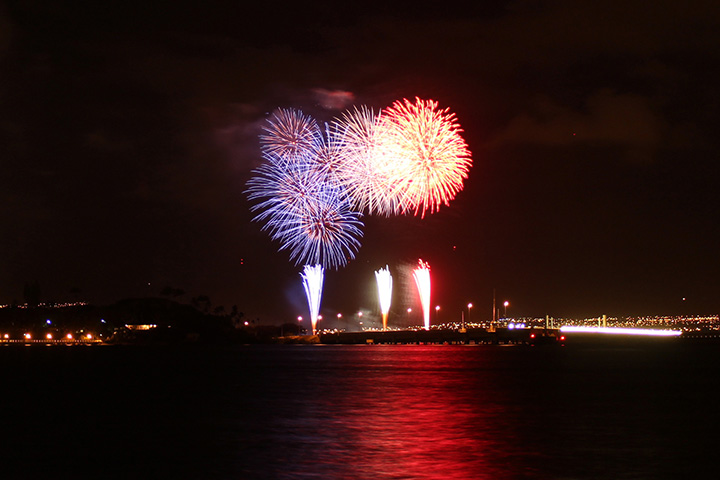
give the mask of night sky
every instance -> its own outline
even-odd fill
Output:
[[[274,108],[299,108],[324,123],[354,104],[380,109],[401,98],[431,98],[455,112],[475,161],[464,189],[449,206],[423,219],[412,217],[367,217],[362,249],[345,269],[327,272],[322,312],[327,317],[377,309],[373,271],[388,264],[396,279],[393,311],[398,322],[407,307],[419,308],[407,270],[421,258],[432,265],[433,304],[441,305],[440,321],[459,319],[462,306],[474,302],[473,318],[490,319],[493,289],[499,302],[510,300],[509,315],[575,317],[669,314],[711,314],[720,312],[720,209],[718,161],[720,141],[720,12],[715,1],[654,2],[636,1],[492,1],[462,9],[439,1],[429,8],[414,2],[364,2],[354,7],[331,2],[299,2],[290,9],[274,2],[109,2],[56,2],[37,0],[0,5],[0,303],[23,302],[23,284],[38,281],[44,300],[82,299],[104,305],[126,297],[157,296],[166,285],[186,291],[182,301],[207,294],[214,305],[236,306],[250,318],[276,324],[307,313],[299,271],[251,218],[244,185],[262,160],[257,135]]]

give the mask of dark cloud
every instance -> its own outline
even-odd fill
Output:
[[[537,98],[531,106],[531,111],[522,113],[510,121],[505,129],[500,132],[491,142],[492,147],[501,146],[512,142],[559,146],[585,145],[618,146],[625,148],[634,156],[639,154],[651,157],[652,153],[663,143],[668,127],[647,98],[631,94],[619,95],[610,90],[600,90],[588,98],[584,109],[578,110],[559,105],[547,98]]]

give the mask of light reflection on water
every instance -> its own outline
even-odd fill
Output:
[[[274,417],[270,443],[282,446],[283,456],[280,477],[287,478],[341,478],[433,479],[438,477],[455,479],[476,478],[479,472],[498,478],[506,473],[495,464],[498,455],[506,456],[513,445],[507,442],[511,426],[503,423],[503,403],[501,398],[491,398],[492,389],[480,387],[488,381],[482,368],[472,368],[460,349],[454,356],[436,347],[383,347],[350,347],[333,353],[333,357],[341,356],[327,365],[315,365],[300,395],[297,390],[289,395],[287,406],[297,415]]]

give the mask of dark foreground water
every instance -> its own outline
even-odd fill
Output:
[[[720,378],[719,346],[666,343],[660,345],[591,347],[407,346],[246,346],[219,348],[63,347],[0,347],[0,478],[380,479],[508,479],[513,478],[604,479],[716,478],[720,403],[715,391]]]

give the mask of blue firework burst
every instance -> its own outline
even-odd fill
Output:
[[[326,268],[339,268],[355,257],[362,235],[361,213],[355,210],[344,186],[339,182],[336,173],[339,153],[342,149],[332,132],[326,128],[326,137],[321,134],[314,137],[312,142],[304,142],[302,148],[278,148],[276,143],[267,142],[262,152],[266,162],[254,171],[254,176],[248,181],[246,193],[250,201],[255,203],[251,208],[256,214],[253,220],[263,223],[263,230],[267,231],[272,239],[280,243],[280,250],[288,251],[291,259],[297,264],[319,264]],[[273,131],[291,131],[296,127],[274,123]],[[286,118],[296,125],[302,114],[295,114]],[[274,116],[273,121],[278,122],[280,117]],[[305,141],[311,137],[303,137]]]

